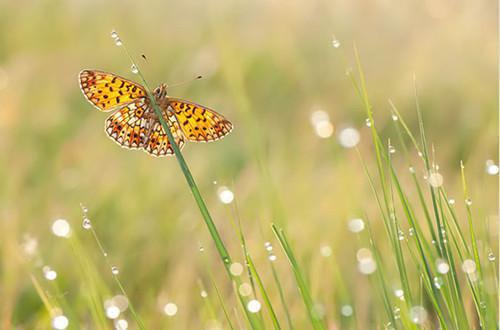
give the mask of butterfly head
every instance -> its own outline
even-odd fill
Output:
[[[153,93],[156,99],[159,100],[164,99],[167,95],[167,85],[163,83],[161,85],[154,89]]]

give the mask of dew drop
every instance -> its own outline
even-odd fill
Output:
[[[370,118],[366,118],[365,121],[365,123],[367,127],[371,127],[372,125],[372,120],[371,122]]]
[[[401,300],[404,300],[404,291],[401,289],[397,289],[395,290],[394,291],[394,295]]]
[[[111,36],[114,40],[115,39],[119,37],[117,32],[114,30],[111,32]]]
[[[82,222],[82,227],[87,230],[91,229],[92,227],[90,219],[86,218],[84,218]]]
[[[392,116],[391,116],[393,121],[398,121],[398,116],[396,114],[392,114]]]
[[[440,173],[436,172],[432,172],[427,179],[430,185],[435,188],[442,186],[443,182],[443,177]]]
[[[444,282],[443,281],[442,277],[434,277],[434,285],[437,289],[441,289],[441,286],[442,288]]]
[[[462,269],[465,273],[470,274],[474,273],[476,270],[476,265],[474,261],[470,259],[467,259],[463,261],[462,265]]]
[[[52,269],[52,268],[48,266],[44,266],[42,269],[44,276],[47,280],[52,281],[56,279],[57,277],[57,272]]]
[[[63,219],[58,219],[53,222],[52,227],[52,231],[56,236],[65,238],[69,237],[71,232],[71,228],[69,223],[67,220]]]
[[[116,38],[115,41],[115,45],[118,46],[122,46],[123,44],[120,38]]]
[[[269,260],[272,261],[276,261],[277,259],[276,255],[272,254],[271,253],[268,257]]]
[[[418,156],[422,158],[423,157],[423,153],[419,151],[418,154]]]
[[[107,318],[111,319],[115,319],[119,317],[120,313],[120,309],[115,305],[111,304],[105,308],[105,313]]]
[[[247,310],[252,313],[256,313],[260,311],[261,307],[261,303],[257,300],[255,299],[253,299],[249,301],[247,305]]]
[[[225,186],[221,186],[218,190],[218,195],[221,202],[225,204],[229,204],[233,202],[234,198],[234,194],[233,193],[229,188]]]
[[[134,64],[132,64],[131,67],[131,72],[135,74],[139,73],[138,72],[138,69],[136,65]]]
[[[203,298],[209,297],[208,296],[208,295],[207,291],[203,290],[200,292],[200,296]]]
[[[351,232],[356,233],[358,233],[364,230],[365,226],[363,219],[359,218],[357,218],[349,220],[348,224],[348,228]]]
[[[56,315],[52,320],[52,327],[55,329],[59,330],[63,330],[67,328],[69,324],[69,322],[68,318],[64,315]]]
[[[450,268],[449,264],[443,259],[437,259],[436,261],[437,271],[441,274],[446,274],[449,272]]]
[[[389,145],[388,150],[390,154],[394,154],[396,151],[395,147],[391,145]]]
[[[178,308],[176,304],[171,302],[170,302],[166,304],[165,305],[163,309],[163,310],[166,315],[171,317],[176,315]]]
[[[341,145],[346,148],[352,148],[356,146],[359,143],[360,139],[360,135],[357,129],[350,127],[348,127],[341,130],[338,135],[338,139]]]
[[[353,312],[353,309],[351,305],[343,305],[341,308],[341,314],[346,317],[352,316]]]
[[[266,242],[264,245],[266,250],[269,252],[271,252],[273,249],[272,244],[270,242]]]
[[[409,312],[411,321],[416,324],[424,324],[427,319],[427,312],[425,308],[421,306],[412,306]]]
[[[496,258],[492,251],[491,250],[488,254],[488,259],[490,262],[494,262],[496,259]]]
[[[412,166],[409,167],[409,172],[411,173],[415,173],[415,168]]]
[[[119,274],[119,271],[118,267],[114,266],[111,267],[112,274],[117,275]]]
[[[448,200],[448,204],[450,205],[454,205],[455,203],[455,199],[451,198]]]
[[[403,240],[405,239],[405,236],[403,231],[401,230],[399,230],[398,233],[398,240],[402,241]]]
[[[224,257],[223,259],[224,263],[229,264],[230,260],[228,257]]]
[[[236,262],[231,264],[229,269],[231,274],[234,276],[240,276],[243,272],[244,268],[243,267],[240,263]]]
[[[468,197],[465,201],[465,202],[467,206],[471,206],[472,204],[472,200],[469,198]]]
[[[199,249],[200,252],[204,252],[204,250],[205,250],[203,246],[200,246]]]
[[[124,319],[120,319],[115,322],[115,326],[116,330],[124,330],[128,329],[128,322]]]
[[[341,45],[340,41],[338,39],[334,38],[333,38],[332,42],[332,46],[335,48],[339,48]]]
[[[400,317],[400,308],[398,306],[394,306],[393,311],[393,312],[395,319],[399,319]]]
[[[409,228],[409,235],[412,236],[415,234],[414,228],[412,227],[413,228]]]

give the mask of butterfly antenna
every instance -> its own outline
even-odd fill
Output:
[[[175,87],[177,87],[193,81],[198,80],[204,78],[200,75],[195,77],[182,82],[173,84],[171,85],[167,85],[168,88]]]

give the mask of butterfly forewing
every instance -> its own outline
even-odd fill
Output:
[[[170,98],[169,104],[174,112],[180,127],[188,140],[202,142],[208,142],[217,140],[223,137],[229,133],[233,127],[232,123],[225,118],[220,114],[210,109],[192,102],[173,98]]]
[[[109,111],[118,108],[135,100],[146,96],[146,92],[142,86],[124,78],[113,74],[95,70],[84,70],[80,72],[79,77],[80,86],[88,101],[102,111]]]

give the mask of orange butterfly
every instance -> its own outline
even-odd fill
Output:
[[[84,70],[79,73],[79,81],[82,92],[90,103],[102,112],[115,111],[112,115],[108,117],[105,123],[105,132],[120,146],[131,149],[141,149],[154,156],[166,156],[174,154],[172,146],[151,104],[144,87],[131,81],[116,75],[96,70]],[[161,84],[153,92],[156,101],[167,123],[178,146],[182,150],[186,140],[200,142],[208,142],[217,140],[228,134],[233,128],[232,123],[216,112],[206,107],[187,101],[167,96],[165,84]]]

